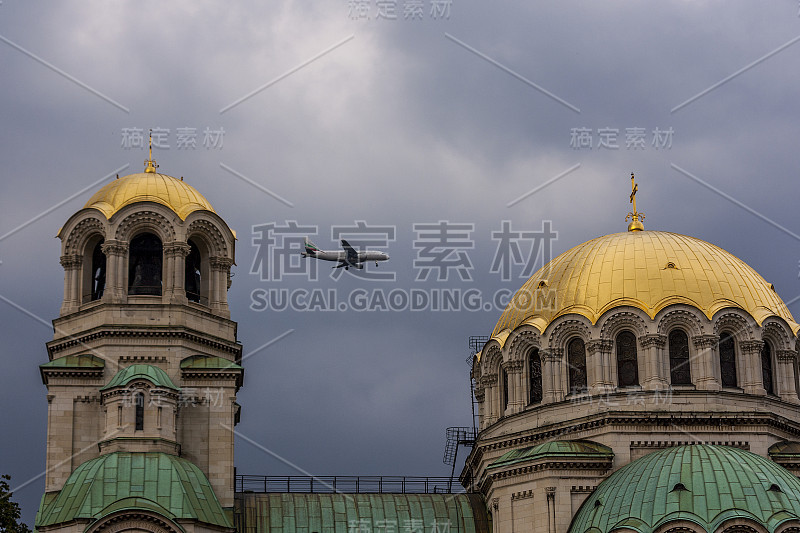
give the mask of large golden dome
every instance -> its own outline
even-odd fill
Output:
[[[193,211],[201,210],[214,211],[211,205],[202,194],[182,180],[162,174],[151,172],[144,172],[126,176],[115,180],[100,189],[89,200],[83,208],[94,208],[100,211],[109,219],[124,206],[137,202],[150,201],[164,205],[172,210],[183,220]]]
[[[735,307],[745,310],[760,324],[770,315],[785,319],[796,334],[800,328],[773,287],[745,262],[717,246],[693,237],[658,231],[631,231],[596,238],[577,246],[555,258],[532,276],[514,296],[500,318],[492,334],[503,338],[521,324],[530,324],[542,332],[557,317],[572,313],[582,315],[594,323],[609,309],[622,306],[632,306],[642,309],[652,318],[661,310],[672,304],[686,304],[701,310],[709,319],[722,308]]]

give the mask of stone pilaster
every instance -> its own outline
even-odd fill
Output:
[[[721,374],[719,362],[718,349],[719,335],[699,335],[691,337],[692,342],[695,349],[690,361],[690,369],[692,380],[698,390],[720,391],[722,387]]]
[[[643,349],[642,359],[639,362],[639,368],[642,372],[642,377],[641,381],[643,390],[661,390],[669,388],[669,381],[668,377],[664,375],[664,370],[662,362],[664,359],[664,348],[667,343],[667,339],[666,335],[658,334],[649,334],[640,337],[640,343]]]
[[[78,309],[81,302],[80,289],[82,258],[80,255],[65,255],[60,257],[60,262],[63,267],[65,272],[64,283],[64,296],[61,310],[61,314],[67,314]]]
[[[594,339],[586,343],[587,363],[587,378],[590,394],[595,395],[605,395],[613,392],[614,387],[612,382],[611,355],[613,347],[612,341],[607,339]]]
[[[542,362],[543,384],[543,403],[559,402],[564,400],[565,394],[562,374],[563,370],[562,355],[559,351],[547,349],[539,351]]]
[[[508,377],[509,395],[508,393],[509,401],[506,414],[513,414],[519,412],[523,409],[525,404],[524,397],[524,392],[523,375],[524,361],[520,360],[514,360],[503,363],[502,367],[506,372]]]
[[[763,385],[763,379],[761,367],[761,352],[764,342],[759,340],[754,341],[743,341],[738,344],[741,351],[738,361],[742,363],[743,372],[741,378],[741,383],[745,393],[755,395],[766,396],[766,391]]]
[[[101,246],[101,250],[106,256],[106,285],[102,300],[108,303],[125,303],[127,296],[127,264],[126,260],[128,252],[128,244],[124,242],[115,240],[107,240]]]
[[[794,350],[779,350],[776,352],[777,366],[777,372],[778,390],[781,400],[791,403],[800,403],[798,396],[798,391],[796,390],[795,365],[797,354]]]
[[[166,259],[165,292],[165,297],[168,302],[178,304],[187,304],[187,300],[185,292],[185,259],[189,254],[191,249],[188,244],[179,242],[173,242],[164,245],[164,255]]]
[[[209,261],[211,276],[209,287],[209,305],[214,313],[224,316],[229,316],[229,310],[227,300],[227,283],[229,270],[232,265],[232,260],[226,257],[211,257]]]
[[[500,416],[496,410],[499,411],[499,408],[495,404],[499,404],[499,398],[495,398],[498,392],[496,387],[497,379],[497,374],[488,374],[481,377],[481,385],[486,392],[485,396],[484,413],[485,426],[487,427],[495,422]]]

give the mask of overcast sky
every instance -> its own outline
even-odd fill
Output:
[[[298,474],[288,463],[315,474],[450,475],[442,460],[446,427],[471,425],[467,356],[469,335],[489,335],[502,311],[490,302],[497,291],[515,291],[524,281],[525,268],[541,267],[542,256],[526,261],[533,239],[518,242],[524,260],[508,263],[510,277],[492,271],[499,242],[491,237],[508,220],[513,231],[539,232],[547,220],[558,236],[550,245],[555,255],[594,237],[625,230],[631,171],[636,173],[645,228],[689,234],[717,244],[746,261],[773,284],[795,314],[800,313],[800,234],[797,187],[800,164],[800,6],[796,0],[765,2],[523,2],[338,0],[321,2],[130,2],[1,0],[0,5],[0,118],[0,262],[0,333],[2,340],[0,471],[9,474],[29,526],[42,495],[47,403],[39,373],[64,291],[57,229],[115,174],[141,172],[146,154],[127,133],[159,127],[163,133],[154,155],[163,173],[183,178],[202,193],[239,236],[230,305],[245,355],[274,340],[247,358],[235,459],[239,474]],[[394,231],[394,239],[379,245],[392,259],[364,274],[389,273],[394,281],[377,281],[318,265],[317,275],[275,270],[259,259],[291,248],[256,246],[260,225],[286,226],[295,220],[320,248],[337,248],[336,232],[363,221],[371,231]],[[481,294],[480,311],[356,311],[349,306],[354,295],[388,294],[392,290]],[[279,290],[333,292],[346,311],[260,309],[260,296]],[[427,223],[465,232],[449,244],[443,263],[431,263]]]

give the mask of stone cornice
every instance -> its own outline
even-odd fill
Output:
[[[718,413],[695,411],[672,413],[633,412],[616,411],[590,415],[569,423],[540,428],[534,433],[499,436],[481,444],[480,438],[470,454],[464,468],[478,471],[485,451],[504,450],[524,446],[529,446],[552,440],[581,438],[591,438],[580,435],[585,432],[613,426],[625,426],[634,427],[639,431],[645,431],[647,427],[656,428],[695,428],[704,426],[719,427],[724,426],[736,428],[757,425],[765,426],[800,439],[800,422],[795,422],[773,413],[765,412]]]
[[[132,328],[101,326],[82,335],[69,337],[48,342],[46,346],[52,359],[54,354],[77,345],[84,345],[91,341],[108,338],[140,338],[144,337],[161,338],[168,338],[192,341],[228,353],[235,355],[237,361],[242,351],[242,344],[220,342],[193,330],[171,327],[154,329]]]

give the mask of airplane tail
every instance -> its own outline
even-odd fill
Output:
[[[314,257],[317,253],[321,251],[318,247],[311,242],[307,237],[304,237],[304,249],[305,251],[300,254],[304,257],[310,256]]]

